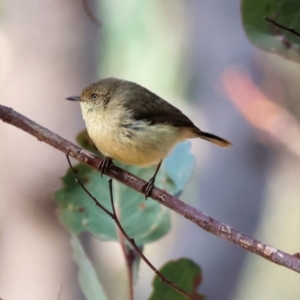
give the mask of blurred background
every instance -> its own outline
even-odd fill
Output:
[[[72,142],[77,132],[84,128],[79,107],[63,99],[78,94],[86,85],[101,78],[112,76],[134,81],[150,89],[184,111],[200,128],[230,140],[234,146],[227,151],[200,140],[193,141],[192,151],[197,157],[196,169],[181,199],[202,211],[244,233],[291,254],[299,252],[300,242],[297,238],[300,215],[300,160],[299,127],[300,107],[298,103],[300,72],[297,64],[257,49],[248,41],[242,27],[239,0],[165,0],[97,1],[43,0],[2,0],[0,24],[0,103],[9,106]],[[0,123],[0,297],[4,300],[84,299],[77,282],[77,268],[72,259],[69,233],[58,221],[55,212],[57,207],[52,193],[60,187],[60,179],[67,167],[65,156],[61,153],[8,124]],[[172,213],[173,230],[161,240],[146,247],[145,254],[157,268],[169,260],[184,257],[192,258],[203,268],[203,282],[199,291],[209,299],[266,299],[300,299],[299,275],[247,252],[202,230],[182,217]],[[90,256],[95,261],[98,274],[110,299],[127,299],[123,289],[126,285],[124,263],[118,243],[105,243],[86,236],[84,240]],[[136,288],[136,299],[147,299],[151,291],[153,272],[142,263]],[[101,22],[101,27],[92,19],[91,14]]]

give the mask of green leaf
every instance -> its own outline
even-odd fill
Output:
[[[196,291],[202,280],[202,276],[200,267],[191,260],[184,258],[175,261],[171,261],[164,265],[160,270],[160,271],[164,276],[186,292],[192,294],[196,299],[203,300],[205,299],[203,295],[198,294]],[[187,298],[177,291],[165,283],[156,275],[152,283],[153,287],[153,291],[149,299],[150,300],[186,300]]]
[[[286,27],[293,27],[296,31],[300,32],[300,1],[276,0],[243,0],[241,8],[242,14],[242,20],[245,31],[248,37],[252,43],[261,49],[269,52],[276,53],[284,57],[300,63],[300,40],[295,35],[268,22],[264,18],[265,16],[274,21]]]
[[[134,238],[136,243],[140,245],[155,241],[165,235],[170,228],[170,223],[169,210],[165,207],[154,201],[150,200],[145,200],[144,195],[140,194],[124,185],[114,181],[113,188],[114,203],[117,210],[119,219],[123,227],[130,237]],[[75,181],[72,173],[69,169],[66,174],[62,179],[63,183],[63,187],[56,192],[55,196],[59,204],[59,216],[61,221],[73,232],[77,234],[87,231],[103,240],[118,240],[118,236],[116,226],[112,219],[99,208],[94,203],[82,188]],[[193,155],[189,153],[190,147],[189,141],[177,147],[165,161],[157,176],[155,185],[165,190],[172,194],[178,193],[183,189],[192,171],[195,159]],[[93,195],[102,204],[111,211],[110,196],[106,177],[102,178],[99,172],[82,164],[77,164],[75,167],[78,178]],[[125,165],[115,162],[119,166],[136,175],[147,180],[151,178],[155,171],[155,167],[147,168],[143,168]],[[82,146],[92,149],[93,145],[87,136],[86,130],[77,135],[77,140]]]
[[[196,160],[194,155],[190,153],[191,148],[191,144],[188,140],[188,142],[184,142],[177,145],[173,150],[169,156],[165,159],[163,163],[163,167],[167,173],[168,177],[174,182],[175,186],[174,191],[173,189],[172,194],[177,194],[181,192],[186,185],[194,169]]]
[[[71,240],[71,244],[73,251],[73,258],[79,268],[78,279],[81,288],[87,300],[108,300],[97,277],[97,275],[81,244],[78,238],[72,233]]]
[[[117,240],[117,232],[114,224],[110,216],[108,215],[95,205],[93,201],[79,185],[79,184],[75,182],[74,177],[70,169],[62,179],[63,183],[63,187],[55,193],[55,197],[60,206],[58,211],[60,219],[72,232],[78,234],[84,231],[88,231],[104,240]],[[101,177],[100,173],[83,164],[77,164],[74,168],[77,177],[85,186],[106,208],[110,209],[109,195],[107,181]]]
[[[129,235],[134,238],[136,243],[140,245],[156,240],[165,234],[170,228],[169,212],[167,208],[151,200],[146,201],[143,195],[136,192],[119,183],[114,182],[114,203],[118,212],[118,216],[121,223],[124,228]],[[61,221],[72,231],[77,234],[87,231],[104,240],[118,240],[116,225],[110,217],[94,204],[94,203],[86,193],[74,180],[73,173],[69,170],[63,180],[64,187],[54,194],[59,204],[59,216]],[[109,193],[107,179],[101,177],[100,173],[82,164],[75,165],[75,168],[77,177],[94,196],[103,205],[108,209],[111,210],[110,198]]]

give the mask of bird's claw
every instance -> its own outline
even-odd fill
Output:
[[[145,198],[147,201],[147,199],[150,195],[151,192],[154,187],[155,179],[155,177],[152,177],[143,187],[143,189],[145,194]]]
[[[103,174],[107,172],[108,168],[113,164],[112,161],[113,160],[109,157],[105,157],[100,163],[98,167],[99,170],[101,174],[101,177],[103,177]]]

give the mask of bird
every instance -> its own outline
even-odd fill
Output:
[[[82,91],[80,96],[66,97],[67,100],[79,102],[81,107],[82,115],[85,122],[88,134],[98,150],[106,157],[99,166],[102,175],[112,163],[113,159],[128,165],[135,165],[144,167],[156,165],[156,171],[144,187],[144,191],[146,198],[150,195],[155,182],[155,178],[159,170],[163,160],[170,152],[174,147],[178,143],[188,139],[199,138],[203,139],[225,148],[230,147],[232,144],[227,140],[207,132],[201,130],[184,114],[174,106],[146,88],[136,83],[130,81],[114,78],[106,78],[85,87]]]

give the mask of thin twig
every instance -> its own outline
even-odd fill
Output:
[[[289,28],[282,25],[273,20],[268,18],[269,17],[264,17],[265,20],[273,24],[278,27],[283,29],[295,35],[299,38],[300,38],[300,33],[299,33],[292,27]]]
[[[76,184],[77,182],[80,186],[88,195],[94,202],[96,206],[97,206],[101,209],[112,218],[113,218],[113,214],[100,203],[89,191],[82,183],[78,178],[77,179],[76,173],[70,161],[69,155],[67,154],[66,153],[66,157],[70,168],[74,177]]]
[[[190,299],[198,300],[194,296],[186,292],[171,281],[161,274],[152,264],[141,251],[137,245],[136,244],[133,238],[130,238],[122,226],[117,216],[116,211],[114,205],[113,196],[112,183],[112,179],[108,180],[109,187],[110,199],[113,212],[114,216],[114,220],[119,229],[130,244],[133,248],[148,266],[160,277],[162,281],[169,285],[176,290]]]
[[[112,213],[103,206],[89,191],[78,178],[77,179],[76,173],[70,161],[70,159],[68,155],[66,155],[67,160],[70,168],[74,177],[76,184],[77,182],[80,186],[88,195],[94,202],[96,206],[97,206],[101,209],[108,215],[113,219],[114,219],[114,214]],[[130,270],[128,270],[130,294],[130,299],[133,299],[133,291],[132,282],[133,284],[132,275],[132,262],[130,266],[126,266],[130,268]],[[126,262],[129,263],[128,260],[129,254],[127,253],[125,244],[121,241],[120,241],[124,254],[126,258]]]
[[[107,210],[85,187],[76,175],[76,173],[71,163],[68,155],[66,155],[68,163],[76,182],[81,186],[88,195],[95,203],[95,204],[111,217],[114,221],[122,234],[136,252],[149,267],[161,278],[161,280],[182,294],[193,300],[198,300],[186,292],[162,275],[152,264],[146,257],[142,252],[135,242],[126,232],[122,226],[117,216],[116,210],[114,205],[112,185],[112,179],[108,179],[110,197],[111,205],[113,213]],[[131,285],[130,289],[131,293],[131,297],[133,297],[133,291]],[[132,284],[132,280],[130,280],[131,284]]]
[[[121,247],[126,261],[126,267],[128,279],[129,289],[129,299],[132,300],[134,299],[133,282],[133,264],[135,260],[136,255],[134,250],[128,248],[128,247],[125,242],[126,240],[123,235],[119,228],[118,229],[118,234],[120,242]]]
[[[97,206],[101,209],[108,215],[113,219],[114,219],[114,214],[113,214],[102,205],[89,191],[78,178],[77,179],[76,173],[70,161],[69,155],[66,155],[67,160],[70,168],[74,177],[76,184],[77,182],[80,186],[88,195],[94,202],[96,206]],[[130,269],[128,273],[129,278],[130,292],[130,299],[133,299],[133,294],[132,281],[133,283],[132,276],[132,262],[130,266],[128,266]],[[127,253],[125,244],[121,241],[120,241],[124,254],[126,258],[126,262],[128,262],[128,258],[130,254]]]
[[[126,247],[124,249],[123,247],[125,257],[126,259],[127,268],[129,287],[129,299],[132,300],[134,299],[134,291],[133,284],[134,286],[133,273],[133,265],[135,257],[136,257],[135,252],[124,245],[122,245]]]
[[[229,226],[214,219],[191,206],[170,195],[158,188],[154,187],[149,196],[153,199],[178,213],[191,221],[203,229],[241,247],[270,261],[283,266],[300,273],[300,259],[296,256],[294,256],[267,245],[257,240],[239,232]],[[56,134],[18,113],[11,108],[0,105],[0,117],[3,121],[19,128],[34,136],[40,141],[42,141],[67,154],[97,170],[102,159],[62,138]],[[114,179],[124,184],[140,193],[144,194],[145,181],[113,165],[106,170],[105,174]]]

